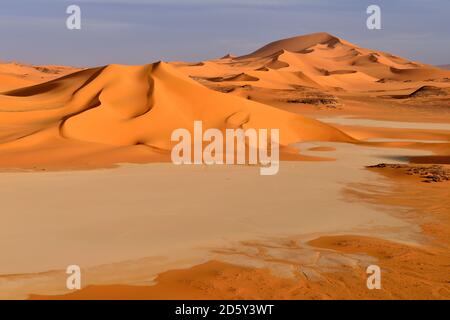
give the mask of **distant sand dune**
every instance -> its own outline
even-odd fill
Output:
[[[0,92],[44,82],[48,81],[79,70],[75,68],[63,66],[36,66],[14,62],[0,62]]]
[[[293,85],[313,85],[317,88],[328,90],[339,87],[346,91],[386,90],[387,86],[390,90],[399,90],[407,87],[401,83],[385,85],[386,79],[401,82],[417,82],[418,88],[431,79],[435,81],[444,81],[450,77],[450,72],[445,70],[399,57],[385,52],[363,48],[327,33],[322,32],[280,40],[268,44],[249,54],[237,57],[208,61],[204,67],[194,69],[184,65],[176,66],[185,74],[198,77],[221,77],[226,74],[238,74],[272,70],[280,72],[260,74],[258,86],[273,89],[286,89]],[[286,73],[299,73],[300,71],[307,81],[303,81],[298,77],[296,81],[286,75]],[[280,73],[283,73],[284,81],[280,81]]]

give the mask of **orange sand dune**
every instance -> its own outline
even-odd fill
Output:
[[[72,67],[60,66],[35,66],[13,62],[0,62],[0,92],[4,91],[32,85],[48,81],[65,75],[77,71],[78,69]]]
[[[194,66],[177,62],[176,67],[186,74],[197,78],[206,77],[222,77],[228,74],[239,74],[244,73],[250,76],[259,78],[258,87],[277,89],[287,89],[295,85],[312,86],[326,90],[331,90],[337,87],[349,91],[384,90],[399,90],[407,88],[418,88],[425,85],[427,81],[433,80],[438,86],[448,86],[448,80],[450,72],[433,66],[415,62],[383,52],[359,47],[347,41],[326,33],[316,33],[307,35],[294,37],[273,42],[249,54],[235,58],[229,55],[224,59],[205,61],[203,65]],[[303,79],[298,77],[294,80],[290,75],[301,72]]]
[[[105,165],[109,158],[111,163],[124,162],[143,162],[158,159],[172,149],[171,134],[177,128],[193,129],[194,120],[202,120],[204,130],[208,128],[280,128],[280,143],[284,146],[296,142],[308,140],[353,141],[350,137],[335,128],[317,121],[254,102],[223,94],[207,89],[179,72],[167,63],[158,63],[140,66],[111,65],[81,71],[46,83],[5,92],[0,95],[0,153],[0,167],[19,167],[86,166]]]

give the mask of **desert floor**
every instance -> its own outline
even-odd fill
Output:
[[[416,149],[413,135],[412,139],[369,138],[376,146],[325,142],[309,142],[295,145],[306,155],[320,156],[324,161],[281,161],[279,174],[271,177],[260,176],[255,166],[175,166],[169,163],[138,165],[122,165],[115,169],[45,172],[3,172],[0,187],[3,198],[2,211],[9,223],[1,226],[1,286],[2,298],[49,298],[41,295],[54,295],[58,298],[270,298],[294,299],[302,298],[450,298],[450,293],[445,265],[450,262],[446,246],[450,206],[446,194],[450,182],[425,183],[418,177],[403,174],[401,169],[368,169],[364,167],[381,163],[406,163],[407,157],[430,155],[430,151]],[[66,295],[64,267],[76,263],[83,268],[83,290]],[[383,271],[383,290],[367,290],[365,268],[371,264],[379,264]],[[397,123],[389,121],[394,127],[428,131],[446,129],[435,123]],[[351,126],[386,123],[359,119],[328,118],[330,122]],[[438,145],[446,143],[438,136],[431,140],[418,140],[423,144]],[[407,145],[399,149],[398,143]]]

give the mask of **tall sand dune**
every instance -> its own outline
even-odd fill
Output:
[[[188,75],[199,77],[205,76],[212,77],[222,77],[228,74],[238,74],[245,73],[249,74],[253,71],[273,70],[285,75],[289,73],[301,73],[308,80],[303,82],[301,78],[294,79],[283,76],[287,81],[281,82],[274,79],[280,77],[273,72],[259,75],[260,80],[257,86],[273,89],[283,89],[299,85],[310,86],[315,83],[314,87],[326,90],[332,90],[337,87],[349,91],[402,90],[411,86],[411,82],[419,88],[428,81],[432,81],[445,83],[450,76],[449,71],[396,56],[389,53],[363,48],[327,33],[322,32],[285,39],[270,43],[249,54],[231,59],[210,60],[203,67],[193,68],[188,65],[176,65],[182,72]],[[387,80],[392,80],[389,84],[385,84]],[[399,82],[394,85],[393,81]]]
[[[330,126],[317,121],[251,101],[209,90],[183,74],[167,63],[159,62],[153,64],[138,66],[111,65],[81,71],[49,82],[5,92],[0,95],[0,167],[92,166],[110,164],[118,162],[143,162],[159,159],[169,153],[174,144],[170,139],[172,131],[181,127],[192,131],[194,120],[203,120],[203,129],[216,128],[223,130],[227,128],[280,129],[280,143],[284,145],[307,140],[352,141],[349,136]]]

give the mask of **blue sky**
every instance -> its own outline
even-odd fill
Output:
[[[321,31],[329,32],[361,46],[386,51],[415,60],[433,64],[450,64],[450,0],[280,0],[63,0],[2,0],[0,6],[0,60],[14,60],[38,64],[61,64],[81,66],[91,66],[111,63],[142,64],[160,60],[170,61],[177,60],[194,61],[219,57],[227,53],[240,54],[248,53],[269,42],[292,36]],[[382,10],[382,30],[367,30],[366,25],[366,7],[371,4],[378,4]],[[65,25],[67,5],[78,4],[82,11],[82,30],[68,30]]]

